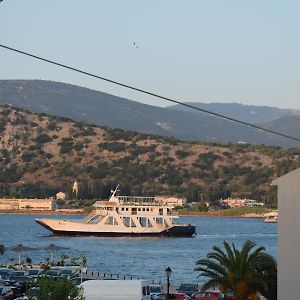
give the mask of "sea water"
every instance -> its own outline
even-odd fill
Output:
[[[168,266],[172,268],[171,282],[175,283],[203,281],[194,270],[196,260],[206,257],[214,245],[222,247],[223,241],[232,242],[239,247],[247,240],[255,241],[259,246],[264,246],[267,252],[277,258],[277,224],[264,223],[263,219],[247,218],[211,217],[183,217],[179,220],[183,223],[190,223],[196,226],[197,235],[193,238],[172,238],[116,237],[112,238],[102,237],[56,237],[35,222],[35,218],[42,218],[81,219],[81,216],[51,216],[12,214],[1,214],[0,219],[0,243],[7,247],[21,244],[33,247],[42,247],[53,243],[60,246],[68,247],[70,249],[54,253],[55,259],[60,260],[60,256],[65,253],[69,256],[79,256],[81,252],[87,257],[88,269],[92,271],[109,274],[132,275],[151,280],[165,280],[164,270]],[[50,256],[48,252],[39,250],[23,253],[21,257],[24,261],[29,255],[35,263],[41,262]],[[8,251],[0,259],[3,263],[8,262],[12,259],[17,263],[17,254]]]

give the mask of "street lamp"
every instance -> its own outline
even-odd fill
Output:
[[[165,299],[169,300],[170,284],[169,278],[170,278],[172,271],[173,270],[169,267],[168,266],[165,270],[166,278],[167,276],[167,298]]]

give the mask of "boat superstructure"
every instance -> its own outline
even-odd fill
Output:
[[[167,236],[171,237],[188,236],[193,236],[195,233],[195,226],[191,225],[177,224],[173,221],[179,217],[172,212],[173,206],[156,201],[154,197],[116,196],[117,188],[112,194],[108,201],[97,201],[94,205],[94,210],[82,221],[50,219],[36,219],[36,222],[56,234],[77,236],[81,235],[86,236]]]

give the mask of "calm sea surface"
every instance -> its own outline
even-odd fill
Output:
[[[214,245],[222,246],[223,241],[233,242],[239,246],[249,239],[266,247],[267,251],[275,257],[277,256],[277,224],[265,224],[262,219],[227,218],[205,217],[184,217],[179,220],[184,223],[191,223],[197,226],[198,235],[194,238],[117,238],[55,237],[48,231],[34,222],[34,218],[39,218],[43,216],[31,215],[0,215],[0,244],[7,246],[13,246],[21,243],[28,246],[36,247],[45,246],[51,243],[71,248],[65,252],[69,255],[75,255],[79,256],[80,252],[84,252],[88,260],[88,269],[103,273],[111,273],[123,275],[136,275],[148,279],[164,279],[164,270],[168,265],[173,269],[172,278],[175,283],[194,281],[201,281],[194,270],[196,259],[204,258]],[[23,254],[24,259],[29,255],[35,263],[42,261],[50,255],[45,251],[36,251]],[[18,259],[16,253],[7,252],[0,260],[6,261],[12,258]],[[45,216],[47,218],[70,218],[77,219],[82,217],[74,216]],[[55,257],[59,259],[61,253],[55,253]]]

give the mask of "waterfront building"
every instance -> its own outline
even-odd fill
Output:
[[[60,192],[56,194],[56,199],[59,200],[65,200],[66,198],[66,194],[60,191]]]
[[[166,205],[173,205],[174,207],[178,206],[182,206],[186,204],[186,199],[182,198],[180,198],[169,196],[155,196],[155,201],[160,202],[161,202]]]
[[[22,199],[6,198],[2,198],[4,199],[0,199],[0,210],[30,210],[45,211],[49,211],[54,209],[54,202],[52,198],[46,199]]]
[[[232,208],[245,206],[246,200],[247,199],[241,199],[237,198],[231,199],[232,198],[228,198],[220,201],[222,205],[228,206]]]
[[[256,200],[248,199],[244,198],[246,199],[235,198],[233,199],[229,198],[227,199],[222,200],[219,202],[223,205],[229,206],[229,207],[233,208],[246,206],[251,207],[255,207],[262,206],[265,204],[261,202],[257,202]]]
[[[275,179],[272,183],[272,185],[278,186],[278,209],[279,213],[278,232],[278,299],[299,299],[300,291],[299,279],[300,261],[299,257],[300,241],[300,217],[299,219],[300,203],[299,199],[300,191],[300,168],[299,168],[279,178]]]

